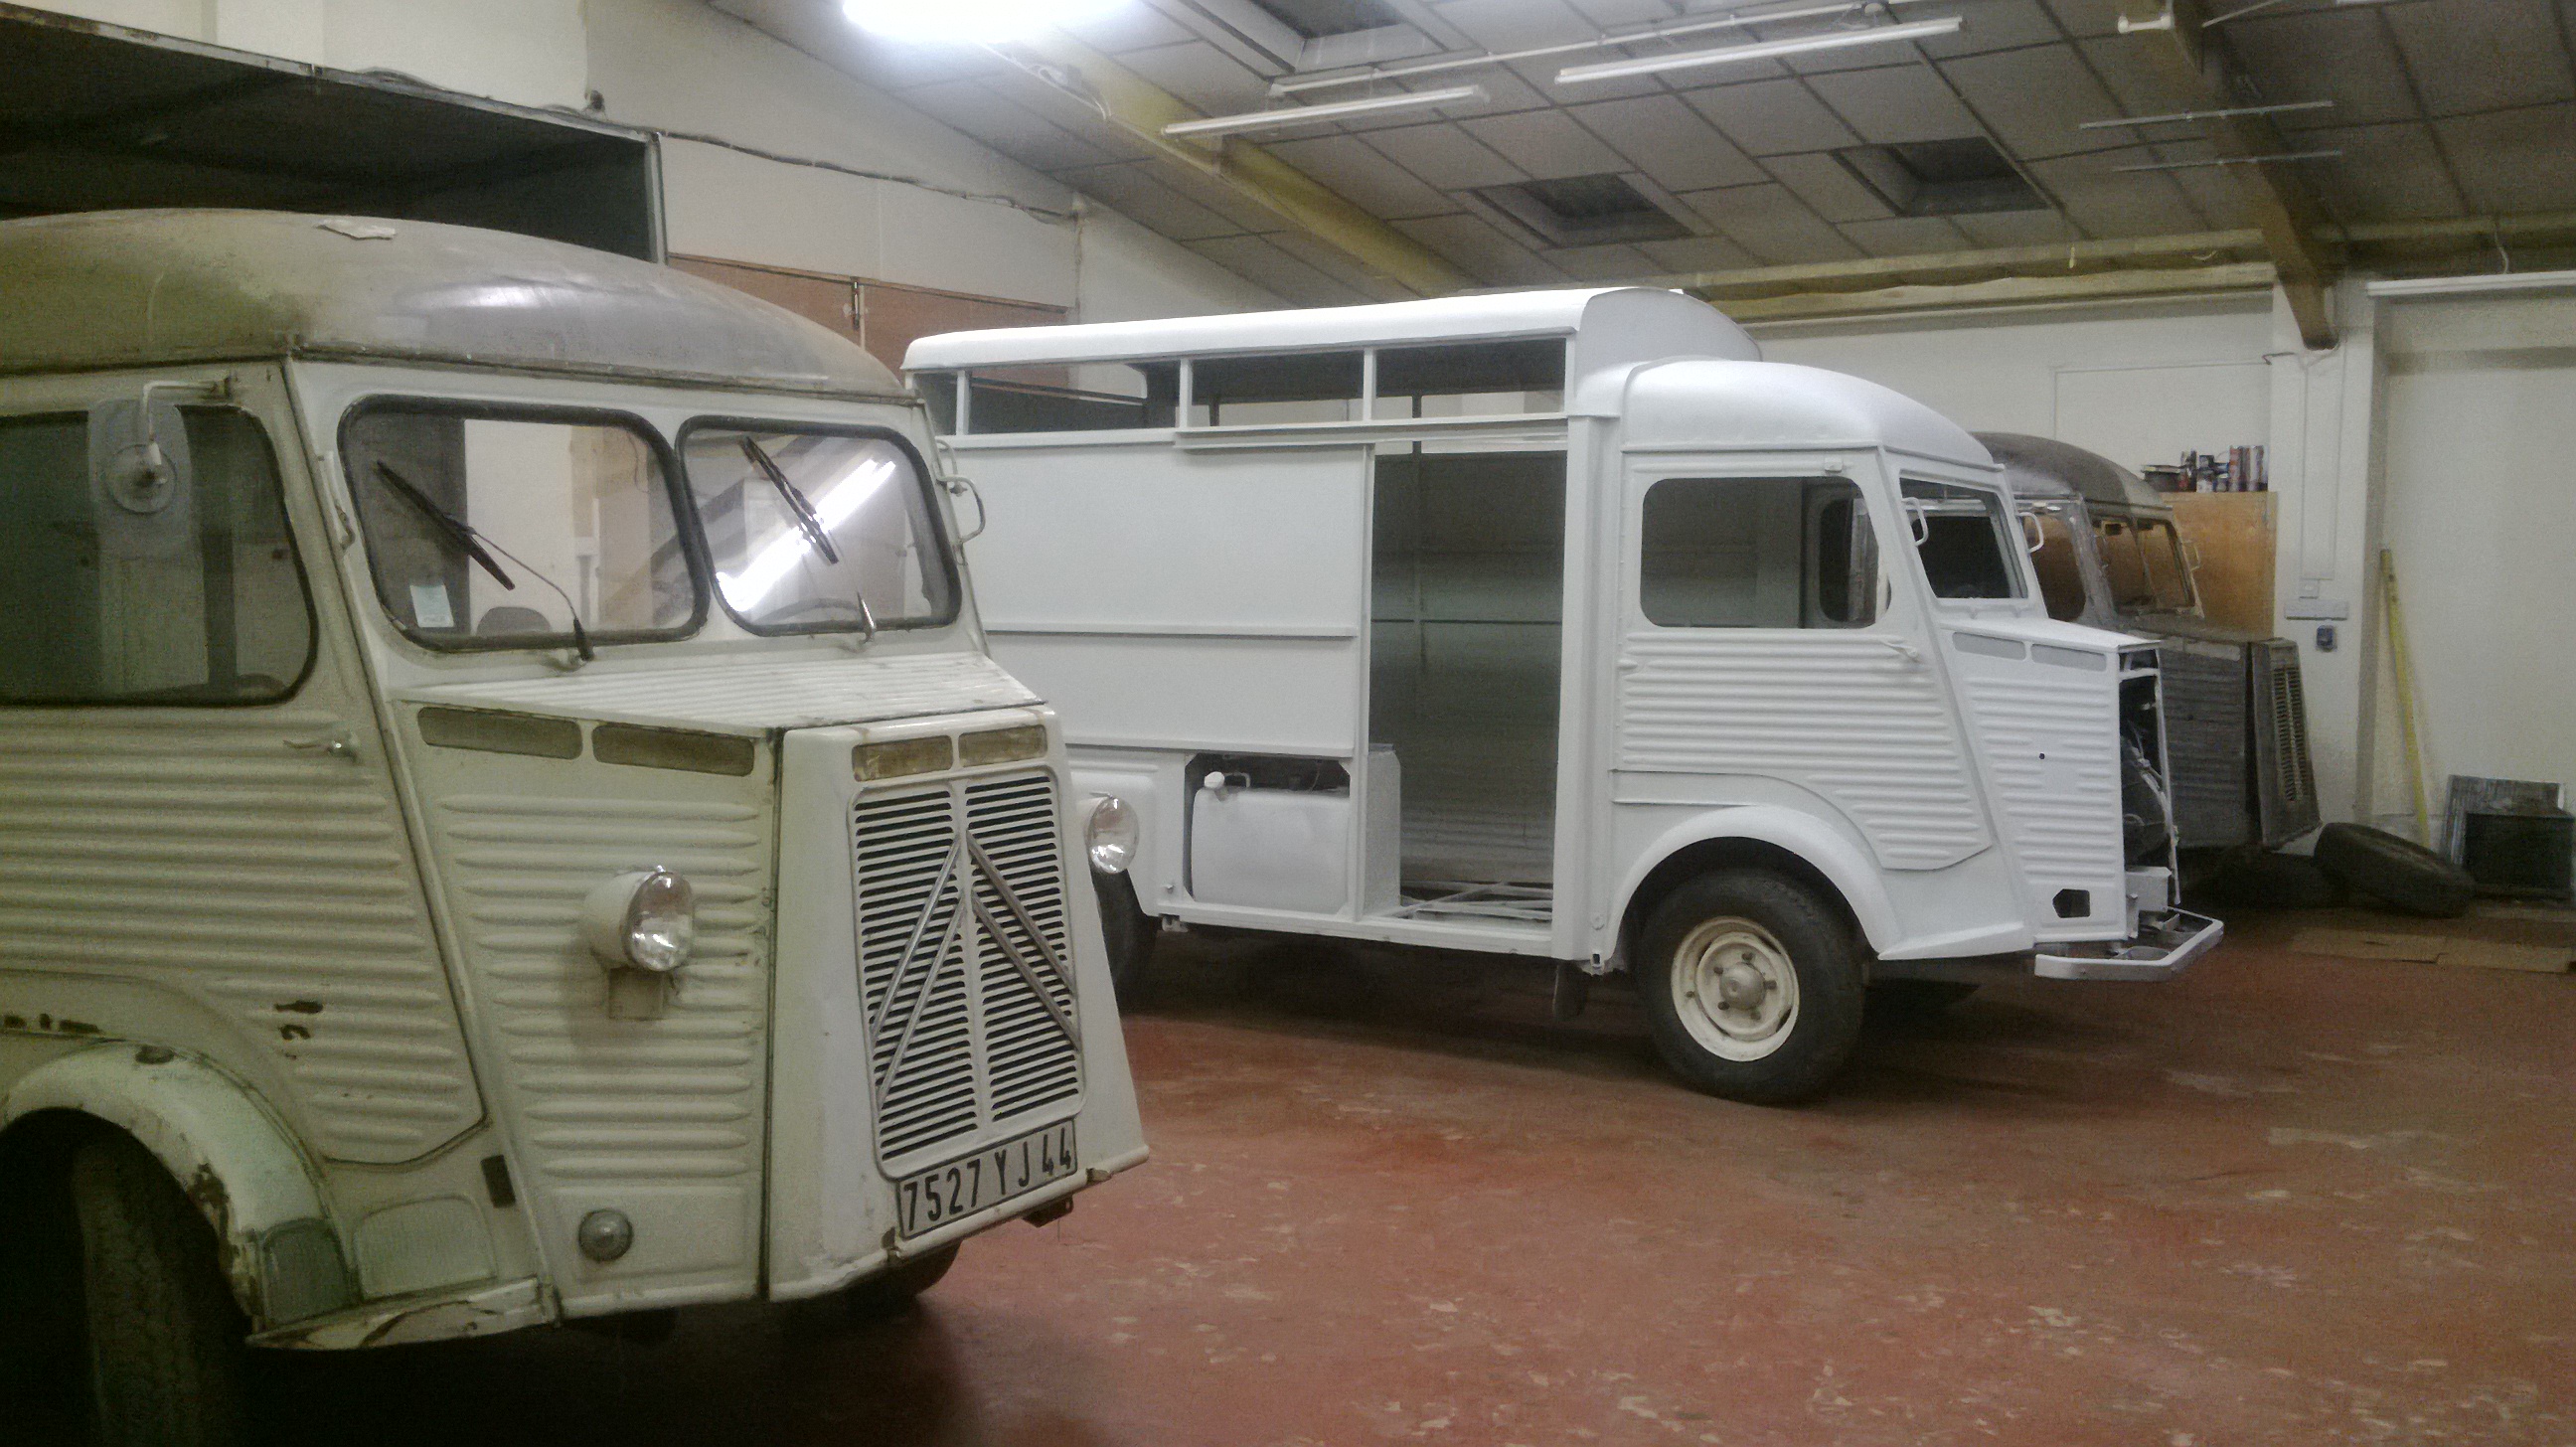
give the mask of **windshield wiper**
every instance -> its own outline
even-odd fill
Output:
[[[826,562],[837,565],[841,560],[826,528],[802,491],[794,484],[760,443],[748,434],[738,438],[742,451],[780,495],[800,528]]]
[[[597,656],[577,607],[567,592],[553,580],[515,556],[445,508],[381,459],[373,464],[380,478],[431,522],[462,553],[487,571],[505,590],[515,591],[515,583],[495,562],[485,545],[527,570],[531,576],[557,594],[566,605],[572,639],[578,658],[587,663]]]
[[[425,518],[437,527],[455,548],[481,567],[506,590],[515,591],[515,584],[482,545],[479,534],[468,524],[444,508],[386,463],[380,460],[373,465],[380,478]]]

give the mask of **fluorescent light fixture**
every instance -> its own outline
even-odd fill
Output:
[[[1485,53],[1352,71],[1341,74],[1277,80],[1268,88],[1273,96],[1285,96],[1312,90],[1486,66],[1669,39],[1721,29],[1735,29],[1790,20],[1849,16],[1856,7],[1852,0],[1835,0],[1831,3],[1756,13],[1735,13],[1707,19],[1700,18],[1527,49]],[[1881,0],[1886,6],[1921,3],[1925,0]]]
[[[1935,20],[1889,25],[1849,31],[1832,31],[1789,39],[1671,55],[1649,56],[1568,68],[1559,72],[1555,83],[1568,84],[1656,75],[1674,71],[1926,38],[1955,33],[1964,28],[1962,18],[1954,16]]]
[[[2332,99],[2318,99],[2298,102],[2186,111],[2132,118],[2105,119],[2079,123],[2078,130],[2130,128],[2213,119],[2240,117],[2332,108],[2338,103]]]
[[[1218,136],[1402,110],[1433,107],[1457,102],[1486,100],[1488,94],[1482,86],[1469,85],[1339,102],[1284,108],[1173,123],[1161,128],[1166,137]]]
[[[2113,172],[2124,173],[2162,172],[2204,168],[2279,163],[2340,157],[2345,153],[2341,147],[2300,151],[2240,156],[2228,156],[2186,161],[2123,165],[2110,168]]]
[[[925,43],[984,44],[1007,41],[1102,15],[1126,5],[1131,0],[842,0],[844,17],[860,28],[889,39]]]

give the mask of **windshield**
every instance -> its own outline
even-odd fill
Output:
[[[681,435],[684,466],[716,569],[719,594],[738,619],[755,632],[863,631],[944,625],[956,616],[958,589],[921,468],[913,452],[885,433],[768,423],[694,423]]]
[[[379,596],[396,623],[417,642],[443,649],[573,645],[586,639],[625,641],[681,636],[696,627],[704,606],[679,533],[676,507],[658,445],[638,423],[616,416],[395,401],[365,404],[343,425],[342,452]]]
[[[1901,486],[1905,509],[1926,575],[1936,597],[1944,599],[2004,599],[2022,596],[2019,574],[2010,561],[2014,543],[2004,498],[1990,489],[1907,478]]]
[[[2194,606],[2192,580],[2177,532],[2170,521],[2164,518],[2104,516],[2095,524],[2114,607],[2124,614],[2189,612]]]

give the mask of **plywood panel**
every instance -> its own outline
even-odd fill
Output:
[[[677,270],[723,284],[779,306],[855,340],[855,283],[850,279],[740,264],[700,257],[674,255],[669,263]]]
[[[2170,495],[2181,535],[2199,554],[2195,575],[2205,614],[2210,621],[2267,633],[2272,631],[2274,614],[2274,573],[2277,544],[2277,505],[2273,493],[2178,493]]]

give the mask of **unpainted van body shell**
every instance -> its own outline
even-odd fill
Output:
[[[2096,453],[2053,439],[2006,433],[1979,433],[1977,438],[1997,458],[2017,501],[2063,514],[2082,598],[2076,606],[2051,606],[2052,616],[2160,640],[2177,841],[2185,849],[2216,849],[2248,845],[2277,848],[2317,828],[2320,815],[2304,709],[2304,691],[2297,644],[2284,638],[2203,618],[2197,598],[2184,610],[2121,608],[2097,530],[2104,519],[2174,523],[2174,508],[2138,474]]]

